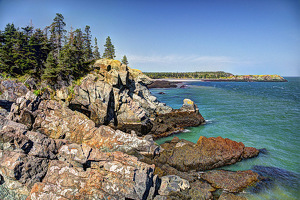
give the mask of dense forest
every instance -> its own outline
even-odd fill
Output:
[[[172,78],[187,79],[191,79],[189,78],[196,79],[206,79],[210,78],[212,79],[217,78],[215,79],[222,78],[227,78],[233,76],[233,74],[224,72],[222,71],[219,71],[215,72],[144,72],[144,74],[145,74],[151,78],[156,79]]]
[[[51,85],[54,85],[60,82],[69,82],[77,79],[90,71],[90,66],[95,60],[101,58],[97,42],[97,38],[94,38],[94,45],[92,45],[92,36],[90,26],[86,25],[83,30],[79,28],[75,29],[71,28],[67,33],[66,24],[62,14],[57,13],[51,24],[42,29],[37,27],[36,30],[32,24],[18,29],[14,24],[7,24],[4,31],[0,31],[0,72],[3,77],[21,77],[25,75],[32,77],[40,81],[45,81]],[[115,59],[115,49],[110,37],[108,35],[105,45],[105,50],[102,58]],[[128,64],[126,56],[122,59]]]

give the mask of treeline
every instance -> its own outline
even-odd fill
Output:
[[[97,42],[97,38],[94,38],[94,45],[92,45],[92,36],[90,26],[86,25],[83,31],[81,28],[74,29],[72,28],[67,32],[65,28],[66,24],[62,14],[57,13],[51,25],[47,26],[43,29],[39,28],[35,29],[32,24],[18,29],[14,24],[7,24],[4,31],[0,31],[0,74],[15,77],[19,77],[28,74],[32,77],[41,80],[46,80],[49,84],[53,83],[54,84],[60,81],[71,81],[76,79],[89,72],[89,65],[96,59],[101,58]],[[110,37],[107,37],[105,46],[105,50],[103,54],[103,58],[115,59],[115,48],[111,41]],[[126,56],[123,57],[124,61],[128,63]]]
[[[144,72],[147,76],[153,79],[163,79],[167,78],[184,79],[205,79],[222,78],[226,78],[232,76],[233,76],[233,74],[224,72],[222,71],[218,71],[216,72]]]

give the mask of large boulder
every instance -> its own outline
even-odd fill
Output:
[[[4,101],[15,102],[17,98],[22,96],[26,94],[29,90],[28,89],[23,83],[12,80],[0,80],[0,97],[1,101]]]
[[[236,142],[226,138],[226,139],[220,137],[214,138],[208,138],[201,136],[196,144],[182,139],[181,141],[178,137],[174,137],[172,141],[162,144],[161,147],[163,150],[159,155],[153,158],[145,158],[145,162],[153,163],[159,166],[167,164],[172,167],[180,171],[188,172],[192,170],[201,171],[212,169],[223,166],[233,164],[243,159],[254,157],[258,155],[259,151],[252,147],[247,147],[241,142]]]
[[[174,109],[172,112],[168,113],[158,114],[153,122],[153,127],[150,132],[150,134],[152,134],[154,138],[164,137],[172,134],[178,132],[182,131],[187,127],[191,127],[198,126],[204,123],[205,121],[201,114],[200,115],[199,110],[197,106],[192,100],[188,99],[184,99],[182,107],[179,109]]]

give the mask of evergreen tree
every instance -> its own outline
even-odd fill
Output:
[[[103,56],[105,58],[109,59],[113,59],[117,56],[115,56],[115,51],[114,46],[111,41],[110,37],[108,36],[106,40],[105,49]]]
[[[85,61],[88,61],[92,59],[93,57],[92,47],[91,42],[91,35],[90,26],[86,25],[85,29],[84,38],[84,55]]]
[[[55,58],[57,58],[59,57],[59,53],[62,47],[62,46],[64,35],[66,31],[64,28],[66,25],[67,24],[63,21],[64,19],[63,15],[59,13],[56,13],[56,17],[53,19],[53,23],[50,26],[50,34],[51,32],[50,40],[53,45],[53,49],[55,54],[54,55]]]
[[[45,69],[43,74],[42,77],[43,80],[46,80],[53,84],[56,82],[59,76],[59,72],[57,60],[54,58],[53,51],[51,51],[48,55],[45,65]]]
[[[126,55],[124,55],[122,61],[123,64],[128,65],[129,64],[127,59]]]
[[[93,58],[96,59],[100,59],[101,58],[100,55],[98,46],[97,42],[97,38],[95,36],[95,42],[93,54]]]
[[[0,58],[0,73],[5,72],[10,74],[11,73],[11,69],[14,64],[13,48],[14,46],[14,38],[16,34],[17,30],[14,25],[15,24],[7,24],[5,28],[4,32],[1,33],[1,39]]]
[[[50,47],[46,36],[41,29],[37,29],[30,38],[28,43],[31,54],[29,55],[33,56],[29,59],[34,60],[34,65],[30,71],[30,75],[31,73],[34,77],[39,78],[41,77],[45,62],[46,62],[47,57],[50,50]]]

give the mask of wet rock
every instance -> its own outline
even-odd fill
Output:
[[[201,178],[209,182],[213,187],[217,188],[221,188],[226,191],[231,192],[240,192],[245,188],[258,182],[258,174],[250,170],[244,171],[239,171],[235,172],[222,170],[214,170],[212,171],[206,172],[201,175]]]
[[[164,137],[173,134],[177,132],[183,131],[185,127],[189,127],[198,126],[204,123],[205,121],[201,114],[200,115],[199,110],[197,106],[194,102],[189,99],[185,99],[183,105],[180,109],[174,110],[171,112],[157,115],[154,121],[153,122],[153,127],[150,132],[151,135],[152,133],[154,138]]]

